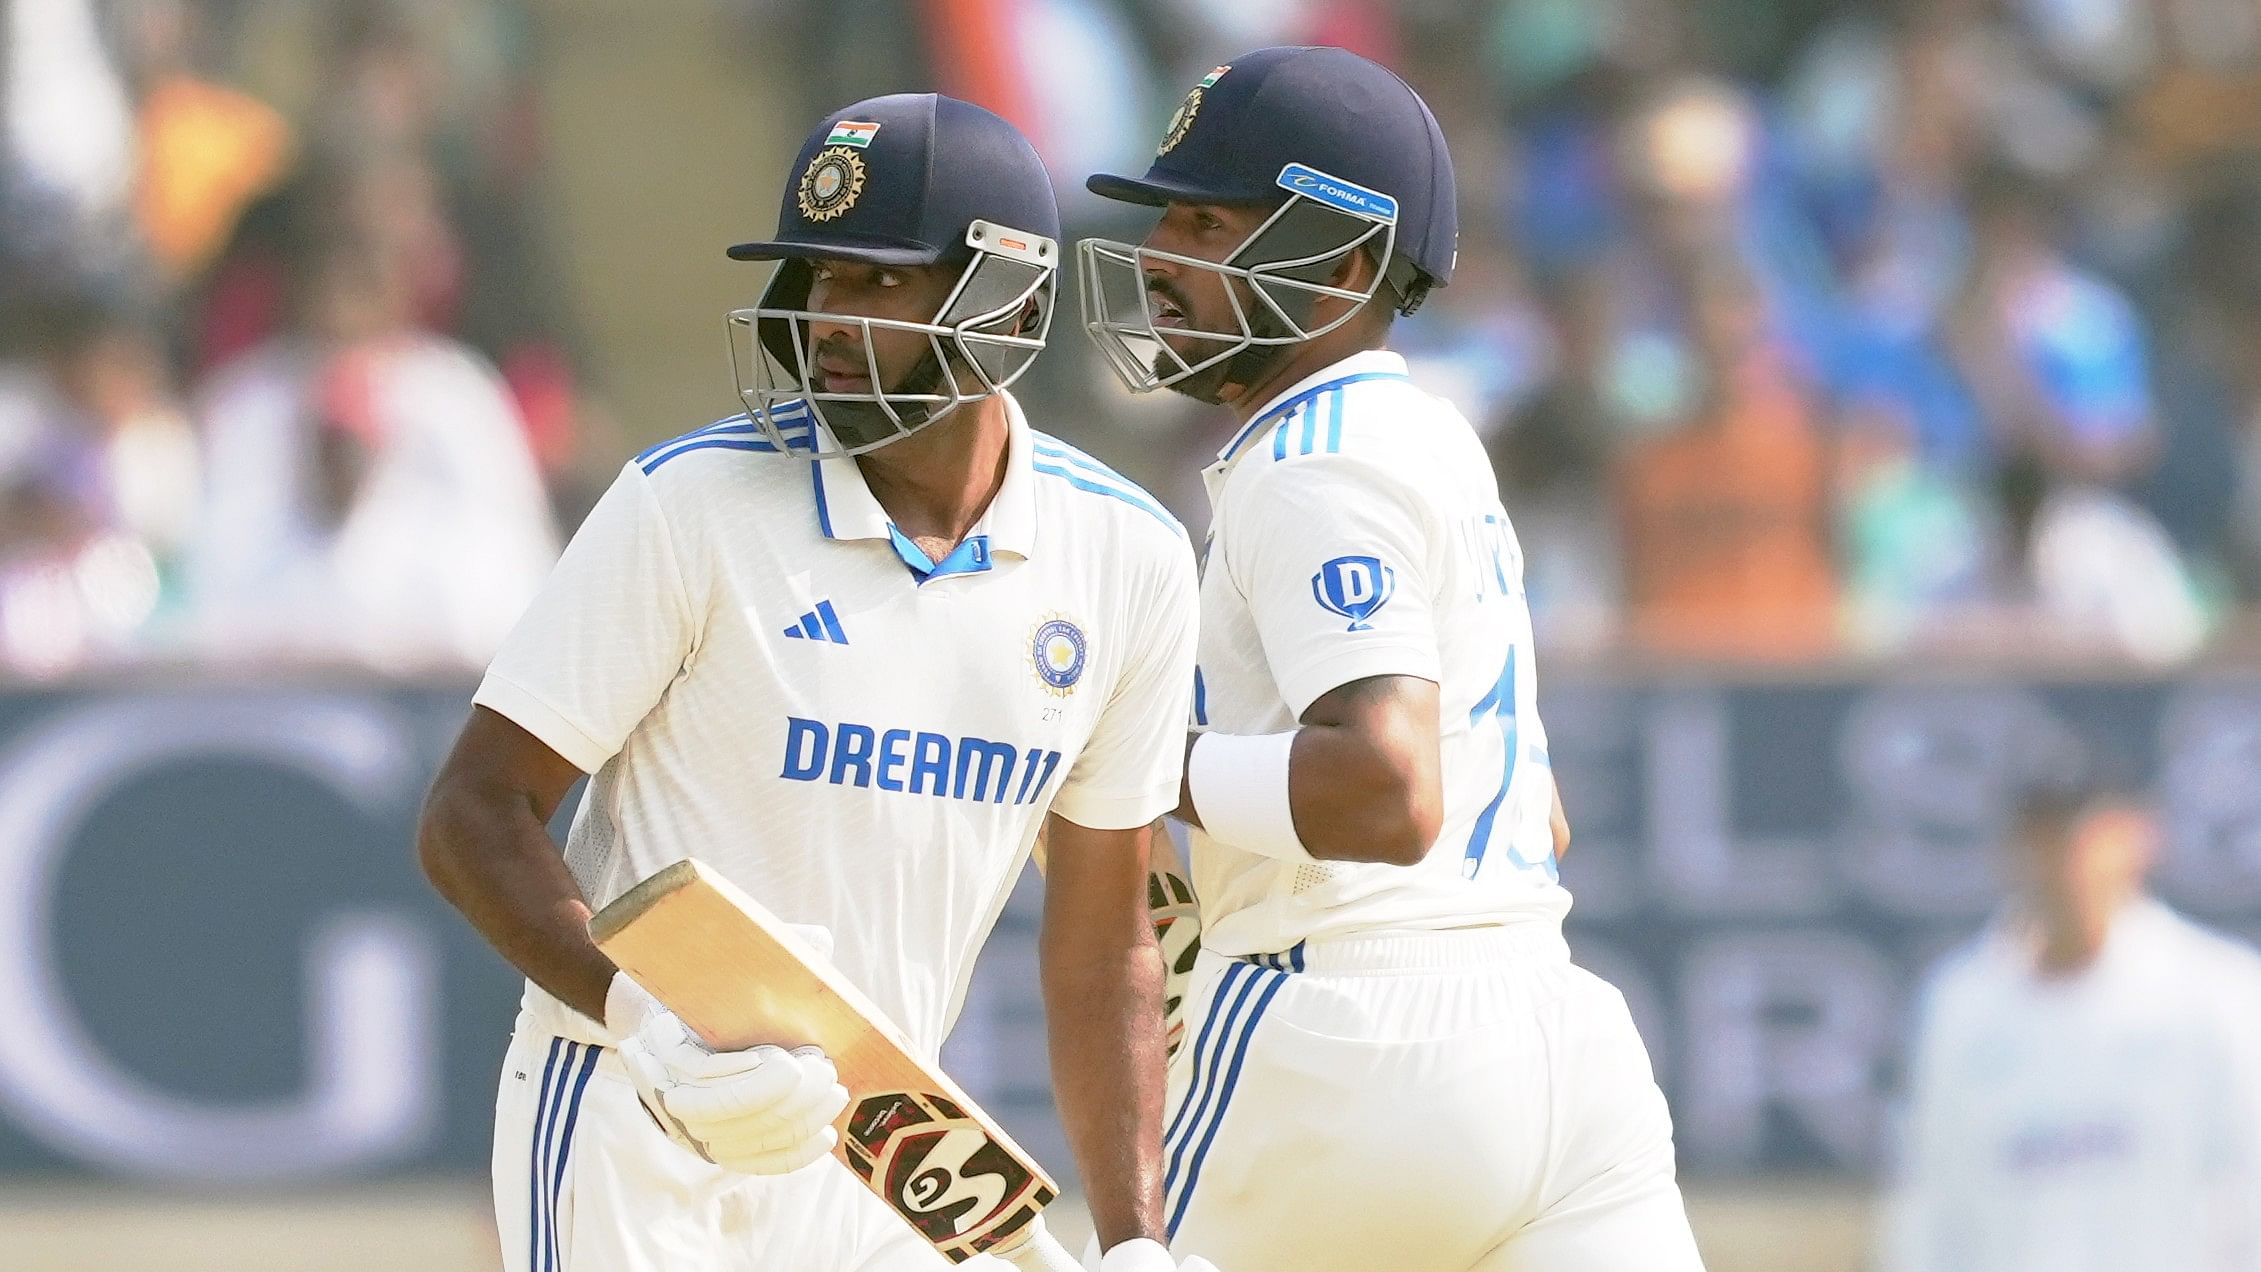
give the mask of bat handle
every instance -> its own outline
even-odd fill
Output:
[[[1009,1247],[994,1247],[990,1252],[1011,1263],[1022,1272],[1083,1272],[1083,1266],[1049,1231],[1038,1217],[1023,1228]]]

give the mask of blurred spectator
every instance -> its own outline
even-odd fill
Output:
[[[1545,299],[1554,334],[1552,367],[1539,388],[1491,439],[1498,487],[1525,554],[1524,576],[1535,621],[1549,638],[1593,644],[1617,629],[1622,607],[1621,551],[1614,519],[1597,513],[1592,492],[1606,487],[1613,457],[1632,429],[1613,361],[1621,347],[1610,273],[1589,268],[1556,282]]]
[[[2183,919],[2144,890],[2157,845],[2148,816],[2125,802],[2054,782],[2028,794],[2008,845],[2011,899],[1986,932],[1938,966],[1925,990],[1913,1044],[1905,1156],[1884,1229],[1882,1272],[2129,1272],[2248,1272],[2261,1264],[2261,954]]]
[[[293,142],[290,126],[268,105],[203,73],[197,63],[201,10],[181,0],[140,0],[128,10],[138,111],[138,166],[134,201],[141,234],[159,270],[173,283],[197,275],[224,246],[245,208],[280,182],[286,170]]]
[[[1855,410],[1841,422],[1836,475],[1837,536],[1845,573],[1847,631],[1851,641],[1866,652],[1895,652],[1939,634],[1957,618],[1987,600],[1990,527],[1971,490],[1947,470],[1925,462],[1918,440],[1905,418],[1889,411]]]
[[[2023,647],[2030,650],[2052,645],[2108,652],[2148,664],[2172,664],[2191,656],[2204,640],[2208,623],[2190,579],[2165,531],[2135,502],[2106,488],[2056,479],[2046,461],[2032,452],[2019,452],[2003,463],[1998,480],[2006,532],[1997,599],[2033,633]]]
[[[1616,502],[1625,555],[1626,599],[1632,638],[1651,653],[1712,658],[1798,659],[1825,654],[1835,645],[1838,589],[1829,542],[1828,482],[1823,443],[1816,433],[1808,387],[1799,381],[1783,349],[1770,339],[1762,299],[1749,279],[1731,265],[1715,263],[1698,270],[1688,299],[1695,361],[1692,412],[1666,434],[1633,442],[1617,463]]]
[[[338,0],[324,12],[316,75],[327,88],[308,126],[310,160],[277,190],[251,207],[189,308],[187,345],[193,366],[207,373],[276,333],[287,320],[283,278],[290,267],[291,229],[321,200],[344,200],[367,231],[386,240],[403,257],[417,325],[463,342],[499,368],[530,446],[565,520],[577,520],[612,476],[605,422],[587,399],[565,328],[569,317],[536,215],[548,206],[536,189],[539,143],[523,79],[503,73],[497,6],[454,6],[423,0]],[[336,190],[342,168],[351,189]]]
[[[151,621],[164,601],[175,559],[191,530],[197,491],[196,451],[153,334],[118,299],[94,294],[43,299],[29,308],[30,357],[0,368],[0,667],[21,675],[50,676],[147,653]]]
[[[416,326],[412,265],[404,247],[337,205],[327,203],[292,256],[291,329],[218,372],[199,395],[212,473],[190,577],[197,644],[209,659],[253,665],[278,658],[353,664],[390,671],[480,666],[491,654],[555,559],[556,536],[520,422],[494,369],[465,347]]]
[[[1,5],[0,84],[6,91],[0,141],[0,164],[21,187],[13,211],[33,219],[8,224],[8,234],[39,240],[36,254],[17,244],[15,253],[107,264],[118,258],[134,161],[131,103],[99,28],[100,11],[93,0],[11,0]]]
[[[2061,476],[2107,485],[2123,485],[2141,476],[2156,458],[2146,354],[2140,323],[2128,301],[2109,285],[2076,269],[2052,243],[2047,195],[2035,182],[2004,166],[1982,171],[1973,188],[1974,253],[1966,285],[1948,320],[1947,339],[1964,383],[1990,422],[2000,449],[2029,445]]]

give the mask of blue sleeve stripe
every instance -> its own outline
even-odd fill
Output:
[[[1299,417],[1304,413],[1304,408],[1298,407],[1289,411],[1281,417],[1272,434],[1274,460],[1285,459],[1288,451],[1288,435]]]
[[[1305,411],[1301,433],[1299,454],[1312,455],[1317,442],[1317,434],[1322,404],[1328,399],[1322,399],[1313,403]]]
[[[1111,497],[1138,508],[1159,520],[1181,538],[1185,536],[1183,528],[1176,520],[1134,487],[1126,488],[1093,480],[1068,469],[1037,462],[1031,466],[1037,472],[1062,479],[1073,487],[1087,492]]]
[[[1344,401],[1346,394],[1344,390],[1338,389],[1330,394],[1327,400],[1329,415],[1326,454],[1337,454],[1341,452]]]
[[[1127,485],[1135,486],[1134,482],[1082,450],[1068,445],[1046,435],[1036,434],[1037,440],[1034,448],[1038,454],[1065,461],[1072,465]]]
[[[721,449],[776,454],[778,449],[765,439],[755,438],[713,437],[689,443],[640,466],[647,475],[655,472],[668,462],[690,452],[709,449]]]
[[[738,435],[762,436],[760,426],[747,414],[741,413],[700,429],[657,444],[639,453],[635,461],[641,466],[649,464],[648,472],[673,455],[663,454],[682,444],[708,437]],[[772,420],[791,443],[813,434],[814,425],[805,403],[796,403],[772,412]]]
[[[1235,436],[1224,452],[1224,458],[1230,460],[1239,454],[1244,445],[1260,432],[1267,425],[1322,394],[1355,383],[1377,380],[1410,381],[1410,376],[1395,372],[1367,372],[1347,376],[1315,386],[1272,408],[1252,421]]]
[[[1193,698],[1193,716],[1195,725],[1206,727],[1209,723],[1206,705],[1206,688],[1203,674],[1197,664],[1194,673]]]

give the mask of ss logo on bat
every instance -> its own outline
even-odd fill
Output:
[[[848,1124],[849,1165],[878,1189],[915,1228],[958,1260],[1023,1228],[1053,1195],[1034,1175],[950,1100],[932,1093],[894,1092],[864,1100]]]

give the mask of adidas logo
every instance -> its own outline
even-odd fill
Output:
[[[784,629],[783,636],[793,639],[807,639],[847,645],[849,641],[830,600],[818,602],[814,610],[803,615],[797,624]]]

